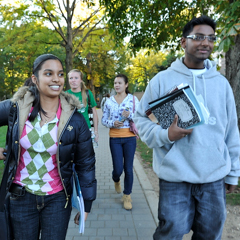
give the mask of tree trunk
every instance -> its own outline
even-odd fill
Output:
[[[226,53],[225,59],[226,63],[226,78],[228,79],[233,91],[235,97],[236,105],[238,120],[238,126],[240,130],[240,127],[240,80],[240,35],[237,35],[235,38],[235,45],[232,46]]]
[[[66,89],[67,91],[70,87],[68,80],[67,75],[68,74],[71,69],[72,71],[73,61],[73,54],[72,49],[71,42],[67,42],[69,43],[65,46],[66,55],[65,62],[66,68],[65,73],[66,71],[66,79],[65,83],[66,85]]]
[[[92,91],[94,98],[95,96],[95,87],[93,83],[92,70],[91,54],[92,53],[88,53],[86,58],[87,60],[87,65],[86,63],[88,71],[87,74],[88,88]]]
[[[65,65],[66,67],[66,89],[67,91],[70,87],[68,80],[67,74],[68,74],[71,69],[72,71],[73,63],[73,36],[72,21],[72,17],[71,13],[72,13],[70,8],[69,1],[67,1],[67,17],[66,21],[67,25],[67,29],[66,40],[64,45],[66,53]]]

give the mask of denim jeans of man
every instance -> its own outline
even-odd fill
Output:
[[[60,192],[55,194],[43,196],[39,196],[26,192],[24,196],[18,197],[11,194],[10,201],[10,214],[15,240],[38,240],[39,230],[40,225],[41,227],[41,240],[64,240],[66,236],[69,220],[71,212],[71,203],[70,201],[65,209],[66,201],[66,196],[63,190]]]
[[[132,190],[133,180],[133,164],[134,156],[136,148],[136,137],[127,137],[123,138],[110,138],[110,147],[112,158],[113,165],[112,178],[114,182],[118,182],[123,171],[123,169],[125,174],[124,183],[124,189],[123,193],[127,195],[131,194]]]
[[[223,179],[215,182],[202,184],[193,184],[185,182],[177,183],[168,182],[160,179],[159,184],[160,184],[159,205],[158,214],[159,224],[153,236],[153,240],[182,240],[184,234],[188,234],[191,229],[193,232],[192,240],[221,240],[222,231],[226,217],[226,208],[225,185]]]

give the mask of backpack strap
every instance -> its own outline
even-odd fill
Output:
[[[87,88],[86,92],[88,100],[88,106],[90,109],[90,104],[91,106],[90,102],[89,91]]]

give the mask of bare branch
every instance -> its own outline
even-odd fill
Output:
[[[64,6],[65,10],[66,8],[65,1],[63,0],[62,1],[62,2]]]
[[[40,43],[41,43],[49,45],[59,45],[59,42],[54,43],[50,42],[40,41],[35,41],[33,42]],[[60,44],[62,45],[61,42]]]
[[[74,0],[70,8],[70,5],[69,0],[67,0],[67,5],[65,9],[66,9],[67,13],[67,17],[69,20],[69,22],[72,22],[72,20],[74,13],[75,8],[76,0]]]
[[[73,17],[75,8],[76,0],[74,0],[71,7],[72,15]]]
[[[46,14],[47,14],[48,18],[48,19],[56,31],[62,38],[67,44],[67,39],[65,37],[61,27],[58,21],[57,21],[55,16],[49,12],[47,10],[45,5],[43,1],[41,0],[40,2],[42,3],[42,7]],[[52,18],[53,19],[56,21],[56,22],[58,26],[58,29],[53,22]]]
[[[76,28],[74,29],[73,33],[73,37],[75,37],[78,33],[79,29],[83,27],[87,22],[99,12],[102,8],[101,8],[99,9],[98,9],[95,11],[86,19]],[[101,21],[103,19],[102,17]]]
[[[103,20],[101,19],[96,23],[95,24],[89,31],[88,31],[84,37],[79,43],[76,48],[76,49],[73,54],[74,57],[78,51],[79,47],[83,45],[82,44],[86,41],[87,38],[90,34],[92,32],[96,29],[93,29]]]
[[[67,23],[67,19],[64,14],[61,7],[59,0],[57,0],[58,6],[62,16],[65,20]],[[63,2],[64,2],[64,1],[63,0]]]

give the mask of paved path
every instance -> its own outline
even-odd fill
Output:
[[[133,209],[130,211],[125,210],[122,206],[121,198],[123,194],[117,194],[114,189],[114,184],[111,178],[112,165],[109,147],[109,130],[103,126],[99,121],[99,147],[95,149],[96,155],[96,177],[98,182],[97,193],[97,198],[93,203],[92,209],[86,222],[85,232],[82,236],[78,232],[77,225],[74,224],[73,219],[76,213],[75,209],[73,210],[68,230],[67,240],[130,240],[152,240],[152,236],[156,228],[158,199],[139,161],[135,157],[134,164],[134,182],[131,196],[132,198]],[[101,110],[98,110],[99,120],[101,120]],[[123,174],[120,181],[123,189]]]

